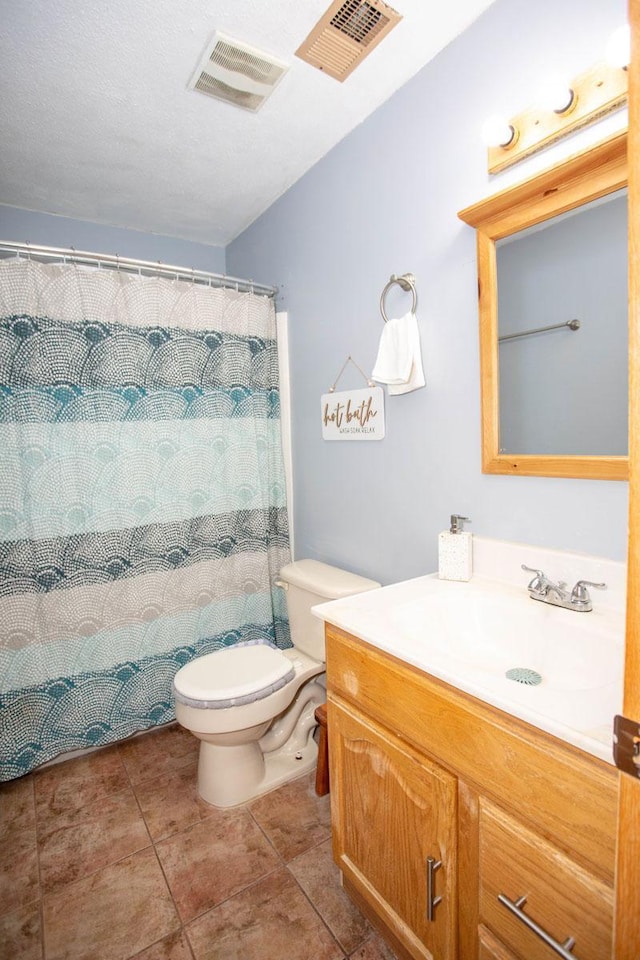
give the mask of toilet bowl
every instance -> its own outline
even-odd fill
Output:
[[[314,768],[317,758],[315,709],[327,698],[323,683],[325,664],[323,623],[310,613],[313,605],[380,587],[379,583],[313,560],[291,562],[281,570],[278,584],[286,590],[292,647],[282,651],[266,641],[249,641],[196,658],[178,671],[173,682],[176,720],[200,740],[197,792],[205,801],[219,807],[228,807],[246,802]]]

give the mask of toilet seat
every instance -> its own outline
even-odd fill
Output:
[[[173,692],[176,700],[188,706],[203,709],[223,709],[253,702],[264,698],[283,687],[295,677],[293,662],[278,649],[263,641],[255,641],[219,650],[195,659],[180,669],[173,680]]]

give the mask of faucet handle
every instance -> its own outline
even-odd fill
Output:
[[[600,583],[584,580],[579,580],[575,585],[572,591],[571,598],[572,602],[577,603],[588,602],[590,599],[587,587],[593,587],[599,589],[607,589],[607,583]]]
[[[528,589],[540,593],[545,593],[548,585],[548,581],[544,572],[538,569],[528,567],[524,564],[521,564],[521,568],[526,571],[535,574],[535,576],[528,585]]]

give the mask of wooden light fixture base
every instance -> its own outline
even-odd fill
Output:
[[[508,121],[516,132],[514,139],[508,146],[489,147],[488,152],[488,170],[492,175],[501,171],[550,145],[570,133],[597,120],[622,107],[628,99],[628,78],[626,69],[612,67],[604,63],[599,63],[573,80],[570,85],[574,93],[573,103],[566,111],[559,113],[538,108],[529,108]]]

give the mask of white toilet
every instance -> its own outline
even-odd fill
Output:
[[[311,614],[311,606],[377,588],[379,583],[317,561],[306,559],[290,563],[281,570],[279,585],[286,589],[292,648],[282,650],[256,640],[236,645],[195,659],[180,669],[173,680],[177,721],[201,740],[198,771],[198,793],[206,801],[218,807],[229,807],[248,801],[314,768],[317,757],[315,708],[326,700],[326,691],[322,683],[325,666],[324,624]]]

